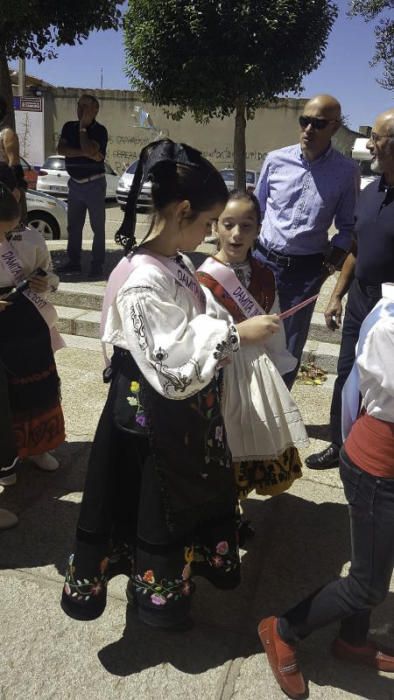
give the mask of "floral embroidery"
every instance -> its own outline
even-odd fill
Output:
[[[146,351],[147,346],[143,316],[142,311],[137,301],[131,308],[131,319],[133,324],[133,328],[137,338],[141,350]]]
[[[86,601],[90,600],[92,596],[96,597],[104,593],[107,585],[107,578],[105,574],[109,561],[107,557],[102,560],[100,564],[100,575],[96,576],[91,580],[85,578],[81,579],[75,579],[75,567],[73,564],[74,554],[71,554],[66,573],[64,588],[64,592],[69,596],[79,601]]]
[[[148,569],[142,576],[138,574],[132,578],[137,593],[147,596],[149,596],[151,603],[158,606],[166,605],[171,600],[177,601],[183,596],[188,596],[194,591],[194,583],[190,580],[191,570],[190,564],[186,564],[182,573],[182,578],[177,578],[173,580],[162,579],[157,581],[153,571]]]
[[[239,560],[238,547],[236,546],[231,550],[228,541],[221,541],[216,546],[214,550],[205,545],[194,545],[193,564],[205,564],[216,569],[223,569],[224,572],[229,573],[235,570],[239,567]]]
[[[136,408],[135,420],[137,424],[142,427],[146,427],[147,421],[145,413],[140,398],[141,387],[138,381],[133,380],[130,385],[129,390],[130,394],[127,398],[129,405]]]
[[[214,354],[214,358],[219,362],[225,359],[234,352],[238,350],[239,348],[238,334],[235,326],[231,325],[229,328],[228,338],[224,340],[217,344]]]
[[[229,551],[229,545],[227,541],[220,541],[216,546],[216,552],[221,555],[224,555],[228,553]]]

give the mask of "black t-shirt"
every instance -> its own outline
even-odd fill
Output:
[[[79,157],[66,157],[65,161],[66,169],[70,176],[76,179],[82,179],[105,172],[104,161],[98,162],[84,156]],[[87,128],[87,134],[90,139],[98,143],[100,152],[105,158],[108,139],[108,134],[106,128],[94,120]],[[80,121],[69,121],[64,124],[60,138],[65,140],[70,148],[80,148]]]
[[[361,193],[356,212],[357,218],[355,228],[357,243],[357,254],[355,276],[362,283],[368,285],[376,285],[386,282],[394,282],[394,200],[392,188],[386,188],[383,178],[368,185]]]

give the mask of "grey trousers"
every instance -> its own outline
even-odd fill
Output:
[[[105,177],[85,183],[78,183],[70,177],[69,184],[68,211],[68,242],[67,251],[69,259],[72,264],[80,264],[82,244],[82,232],[88,210],[90,223],[93,232],[92,261],[92,267],[102,267],[105,260],[105,205],[106,183]]]

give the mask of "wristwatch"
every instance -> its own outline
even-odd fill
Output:
[[[79,132],[87,132],[87,128],[81,128],[80,127]]]
[[[324,262],[323,264],[329,275],[331,275],[335,273],[336,272],[336,268],[333,264],[328,262]]]

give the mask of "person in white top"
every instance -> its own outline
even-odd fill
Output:
[[[0,165],[0,359],[7,378],[8,388],[8,400],[12,418],[12,426],[18,458],[30,458],[39,468],[49,471],[57,469],[58,461],[48,452],[64,442],[64,420],[60,402],[59,381],[52,347],[59,338],[53,324],[57,318],[54,309],[45,298],[50,290],[57,287],[58,279],[53,272],[50,256],[43,238],[36,230],[31,230],[19,225],[20,210],[17,201],[18,192],[12,171],[4,163]],[[0,485],[7,486],[16,482],[16,462],[14,458],[9,462],[10,450],[2,441],[0,456]]]
[[[232,318],[212,297],[207,299],[195,276],[192,263],[181,251],[194,250],[203,240],[222,211],[229,195],[219,172],[193,148],[167,139],[151,144],[142,150],[128,199],[124,222],[116,237],[129,255],[123,258],[109,279],[103,310],[103,340],[116,346],[111,364],[112,383],[93,444],[77,532],[76,549],[69,562],[62,598],[63,611],[77,619],[94,619],[105,610],[107,581],[111,573],[107,564],[113,544],[124,538],[130,552],[128,597],[135,605],[140,619],[147,624],[162,627],[187,626],[190,622],[191,595],[194,589],[192,574],[204,576],[219,588],[232,588],[239,584],[240,574],[235,514],[236,500],[235,482],[220,409],[218,369],[238,351],[239,343],[254,342],[266,335],[272,321],[264,315],[234,325]],[[153,220],[145,240],[136,248],[134,234],[137,198],[145,178],[152,180]]]
[[[368,638],[371,611],[387,597],[394,568],[394,373],[392,369],[394,353],[394,283],[383,283],[382,297],[361,325],[355,363],[343,390],[343,414],[342,419],[344,443],[340,455],[340,472],[349,506],[351,526],[351,567],[348,575],[330,583],[303,600],[278,618],[272,616],[261,620],[258,631],[274,674],[281,688],[292,698],[305,697],[306,685],[297,663],[295,643],[321,627],[336,621],[341,621],[340,631],[332,646],[332,652],[339,659],[368,666],[377,671],[394,672],[394,652],[382,651]]]

